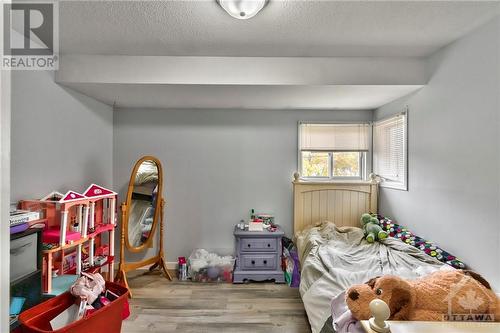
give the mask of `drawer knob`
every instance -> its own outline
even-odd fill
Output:
[[[265,260],[263,262],[265,266],[267,264],[267,260]]]
[[[251,244],[246,245],[250,248],[251,246]]]
[[[271,247],[271,244],[267,244],[267,247]]]
[[[252,265],[255,265],[255,261],[253,259],[251,262]]]

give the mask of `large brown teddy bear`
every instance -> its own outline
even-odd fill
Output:
[[[371,316],[368,303],[377,298],[386,302],[391,312],[390,320],[434,321],[449,320],[489,320],[500,321],[500,300],[491,289],[489,284],[479,275],[469,271],[457,270],[449,271],[439,271],[422,278],[414,280],[405,280],[399,277],[388,275],[372,279],[365,284],[355,285],[348,289],[346,293],[346,302],[353,316],[359,320],[368,320]],[[473,316],[476,314],[488,316]]]

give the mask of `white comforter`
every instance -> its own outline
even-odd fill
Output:
[[[313,333],[320,332],[325,322],[331,314],[331,299],[354,284],[363,283],[373,277],[391,274],[398,275],[410,279],[419,277],[440,269],[445,269],[444,264],[413,247],[391,237],[381,242],[369,243],[364,240],[362,229],[353,227],[337,228],[332,222],[325,222],[320,226],[307,229],[296,235],[296,242],[298,249],[301,266],[301,278],[300,291]]]

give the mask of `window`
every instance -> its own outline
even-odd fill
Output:
[[[330,173],[330,153],[305,151],[302,154],[302,175],[307,175],[307,177],[329,177]]]
[[[370,124],[330,124],[308,123],[299,123],[299,165],[300,173],[303,178],[324,179],[361,179],[365,178],[366,172],[366,154],[369,150]]]
[[[380,186],[403,190],[407,190],[407,113],[405,112],[397,115],[374,123],[373,134],[373,170],[375,174],[379,175],[382,179]]]

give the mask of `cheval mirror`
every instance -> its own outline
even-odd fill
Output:
[[[128,187],[126,202],[121,205],[122,217],[120,262],[116,280],[122,283],[128,288],[126,273],[151,264],[149,272],[157,268],[164,272],[166,278],[170,280],[172,279],[167,270],[163,249],[163,218],[164,200],[162,196],[163,186],[163,175],[161,163],[157,158],[150,156],[145,156],[137,161],[132,171]],[[159,247],[157,255],[140,261],[132,262],[127,262],[125,258],[125,251],[136,253],[146,251],[151,248],[155,237],[155,233],[158,228],[159,223]]]

